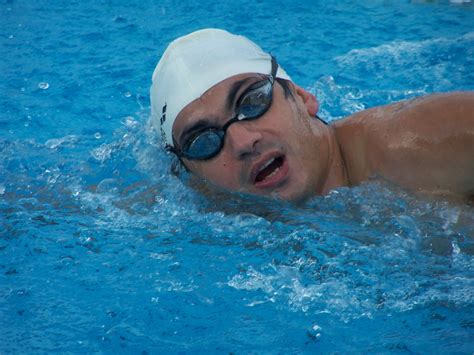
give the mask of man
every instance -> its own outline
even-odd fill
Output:
[[[434,95],[366,110],[328,125],[317,117],[319,104],[314,96],[294,83],[272,56],[244,37],[233,35],[223,30],[204,29],[180,38],[171,43],[163,55],[154,72],[151,90],[152,122],[171,151],[175,153],[190,172],[211,183],[227,190],[273,197],[293,201],[301,201],[316,194],[326,194],[337,187],[357,184],[374,176],[384,178],[416,191],[450,194],[471,198],[474,194],[474,94],[469,92]]]

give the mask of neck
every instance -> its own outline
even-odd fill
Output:
[[[342,186],[346,186],[350,184],[348,177],[346,163],[340,147],[334,127],[328,126],[329,131],[330,129],[329,152],[329,157],[330,157],[328,170],[328,174],[324,184],[322,187],[321,192],[322,195],[326,195],[332,190]]]

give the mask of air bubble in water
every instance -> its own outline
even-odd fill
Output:
[[[96,139],[100,139],[101,138],[101,134],[98,132],[97,131],[94,135],[94,136]]]
[[[318,341],[321,336],[321,332],[322,328],[318,325],[314,325],[308,332],[307,330],[307,334],[312,340],[317,341]]]
[[[39,88],[43,90],[45,90],[49,88],[49,83],[45,82],[40,82],[38,85]]]
[[[4,185],[2,184],[0,184],[0,195],[3,195],[4,194],[6,189]]]
[[[113,194],[118,192],[119,190],[119,186],[116,180],[111,178],[108,178],[103,180],[97,185],[96,190],[97,193],[111,193]]]
[[[128,91],[124,93],[124,96],[127,97],[127,98],[132,96],[131,92]]]

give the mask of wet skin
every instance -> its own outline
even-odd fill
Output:
[[[238,122],[228,127],[222,152],[208,161],[182,160],[191,172],[210,183],[231,191],[260,195],[298,202],[315,195],[323,195],[337,187],[357,184],[374,176],[380,176],[413,190],[447,193],[469,196],[474,193],[474,93],[457,93],[431,96],[363,111],[327,126],[314,118],[319,106],[315,97],[303,89],[289,82],[293,96],[286,97],[282,86],[276,81],[273,90],[273,101],[268,111],[261,117],[255,120]],[[252,84],[263,78],[257,74],[242,74],[225,80],[214,86],[180,112],[173,126],[173,136],[179,147],[183,142],[183,132],[201,121],[221,128],[234,114],[234,102],[229,111],[227,100],[230,92],[237,87],[236,99]]]
[[[426,194],[466,198],[472,201],[474,196],[474,92],[456,92],[430,95],[362,111],[342,120],[335,122],[334,126],[339,144],[346,163],[348,178],[351,184],[357,184],[374,175],[380,176],[409,189]]]

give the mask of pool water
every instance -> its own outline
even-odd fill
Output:
[[[373,180],[352,189],[342,188],[300,207],[220,192],[204,197],[189,186],[187,174],[176,176],[169,171],[173,158],[162,151],[149,123],[149,89],[151,72],[169,40],[204,27],[218,27],[247,36],[275,55],[294,81],[319,96],[322,116],[331,121],[365,108],[433,92],[474,89],[474,7],[470,1],[241,1],[231,2],[207,1],[20,1],[8,0],[0,5],[1,82],[0,117],[0,353],[94,352],[159,353],[229,352],[236,353],[473,353],[474,344],[474,208],[456,202],[422,199],[386,182]]]

